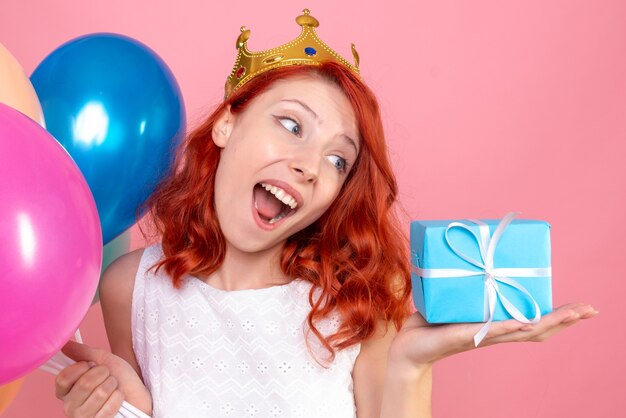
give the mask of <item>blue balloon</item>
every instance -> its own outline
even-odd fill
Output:
[[[183,138],[185,129],[185,109],[180,89],[171,71],[162,59],[147,46],[131,38],[116,34],[101,33],[87,35],[71,40],[55,50],[42,61],[30,78],[41,103],[48,130],[72,156],[86,179],[94,196],[102,225],[103,244],[108,243],[136,222],[138,208],[154,190],[173,165],[176,148]]]

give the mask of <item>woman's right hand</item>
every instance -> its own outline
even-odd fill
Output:
[[[149,392],[131,365],[121,358],[105,350],[70,341],[63,348],[63,353],[78,362],[60,371],[55,382],[57,398],[63,401],[65,414],[72,418],[104,418],[114,417],[124,400],[146,413],[151,415],[152,409],[152,399]]]
[[[482,327],[485,323],[472,323],[428,324],[418,311],[409,317],[393,341],[390,350],[390,357],[400,370],[410,370],[414,367],[420,369],[431,366],[437,360],[462,352],[475,349],[474,336]],[[598,313],[591,305],[584,303],[572,303],[562,306],[545,315],[535,324],[525,324],[512,319],[501,321],[493,322],[480,347],[503,343],[532,341],[537,342],[545,341],[553,335],[583,320],[594,317]]]

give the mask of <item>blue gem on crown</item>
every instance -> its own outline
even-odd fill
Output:
[[[317,52],[315,48],[311,47],[306,47],[304,50],[305,53],[310,56],[314,56]]]

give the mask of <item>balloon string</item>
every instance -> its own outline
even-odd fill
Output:
[[[39,367],[39,369],[50,374],[57,375],[65,368],[75,363],[75,361],[68,357],[59,350],[47,363]],[[124,400],[121,406],[115,417],[116,418],[151,418],[151,417]],[[78,329],[74,336],[76,341],[82,344],[82,338]]]

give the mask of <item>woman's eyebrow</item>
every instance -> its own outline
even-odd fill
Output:
[[[283,99],[279,102],[284,102],[295,103],[299,105],[312,115],[316,120],[319,119],[317,114],[305,103],[297,99]],[[356,141],[347,135],[342,133],[341,138],[354,148],[356,154],[358,155],[359,150],[356,144]]]
[[[356,156],[357,155],[359,154],[359,150],[357,146],[355,141],[350,137],[345,134],[342,134],[341,137],[346,142],[354,148]]]
[[[302,107],[308,112],[316,119],[318,119],[318,115],[305,103],[297,99],[283,99],[279,101],[282,102],[287,102],[299,104]]]

